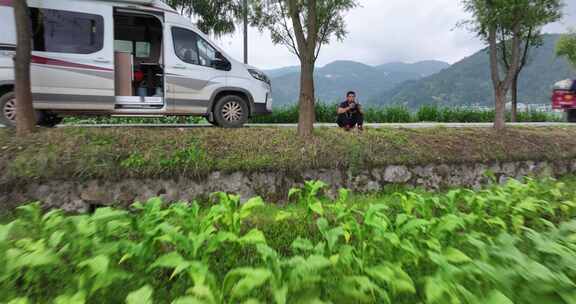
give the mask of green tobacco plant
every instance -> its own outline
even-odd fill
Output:
[[[319,216],[324,216],[324,208],[321,199],[319,195],[322,190],[328,186],[327,184],[321,181],[305,181],[304,188],[293,188],[289,190],[288,197],[290,199],[295,199],[299,202],[305,205],[311,214],[315,214]]]
[[[99,208],[93,214],[67,215],[58,210],[44,211],[38,202],[16,209],[14,220],[0,224],[0,300],[7,303],[273,303],[543,303],[573,304],[576,296],[576,178],[563,180],[543,179],[512,180],[480,190],[454,189],[439,194],[411,189],[369,196],[358,196],[345,189],[339,190],[337,199],[327,199],[322,192],[328,185],[310,180],[301,188],[291,190],[291,198],[298,202],[284,208],[268,205],[259,197],[243,201],[236,195],[215,192],[210,203],[184,202],[167,204],[156,198],[132,205],[130,210]]]

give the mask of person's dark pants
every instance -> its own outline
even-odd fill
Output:
[[[338,114],[337,121],[338,126],[341,128],[346,128],[351,129],[357,126],[362,126],[364,122],[363,120],[363,116],[360,112],[357,112],[353,113],[348,113]]]

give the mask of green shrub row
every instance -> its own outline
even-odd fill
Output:
[[[415,112],[410,111],[407,107],[399,106],[375,107],[368,107],[364,109],[364,117],[366,122],[371,123],[400,123],[423,122],[443,122],[448,123],[453,122],[457,123],[488,122],[494,121],[495,114],[493,110],[484,110],[459,107],[443,107],[424,105]],[[274,109],[273,114],[266,116],[253,117],[251,121],[255,123],[298,123],[298,108],[295,106],[287,106]],[[551,113],[532,111],[526,112],[519,112],[517,118],[519,122],[555,122],[564,120],[561,113]],[[323,123],[334,123],[336,118],[336,113],[337,105],[320,102],[316,104],[316,121]],[[509,121],[511,113],[507,113]]]
[[[576,298],[576,181],[527,180],[523,182],[513,181],[476,192],[460,189],[438,194],[415,191],[400,191],[374,196],[353,196],[346,190],[340,190],[337,200],[326,199],[322,194],[326,185],[320,182],[307,182],[304,188],[290,190],[290,197],[296,202],[283,208],[267,205],[258,197],[241,204],[237,196],[220,193],[214,195],[215,205],[180,203],[165,205],[158,199],[133,205],[130,211],[102,207],[89,215],[66,215],[57,209],[44,213],[38,203],[20,207],[15,221],[0,226],[0,299],[9,303],[373,303],[573,303]]]
[[[459,107],[443,107],[424,105],[414,113],[404,106],[370,107],[365,108],[365,121],[371,123],[400,123],[423,122],[467,123],[480,122],[493,122],[495,114],[493,110],[482,110]],[[207,123],[205,119],[201,117],[168,117],[156,118],[134,117],[65,117],[63,124],[190,124]],[[298,109],[296,105],[275,108],[271,115],[259,116],[251,118],[250,122],[255,123],[298,123]],[[518,113],[518,122],[556,122],[563,121],[562,113],[551,113],[532,111]],[[315,105],[317,122],[326,123],[335,123],[337,105],[319,102]],[[511,113],[507,113],[509,121]]]

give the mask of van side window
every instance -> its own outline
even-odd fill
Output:
[[[199,52],[200,64],[204,66],[207,66],[212,67],[213,65],[213,61],[216,60],[216,50],[207,42],[199,36],[198,35],[197,41]]]
[[[33,51],[81,54],[90,54],[99,51],[103,48],[104,32],[104,18],[98,15],[68,11],[48,9],[30,8],[30,13],[33,37]]]
[[[189,30],[182,28],[177,27],[173,27],[172,32],[174,47],[174,51],[178,58],[187,63],[192,64],[199,64],[198,48],[196,42],[196,34]]]

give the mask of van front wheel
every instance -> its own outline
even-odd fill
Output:
[[[247,104],[244,99],[238,96],[234,95],[229,95],[221,98],[217,101],[214,110],[214,118],[217,125],[224,128],[238,128],[243,126],[247,122],[249,115],[249,110]]]

